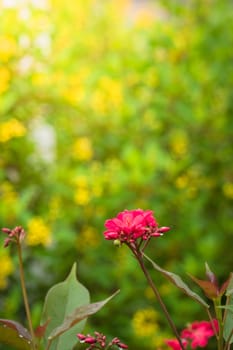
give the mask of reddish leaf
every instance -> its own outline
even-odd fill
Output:
[[[22,325],[17,322],[11,320],[5,319],[0,319],[0,343],[7,344],[5,345],[11,346],[18,350],[31,350],[32,348],[32,339],[30,334],[28,330]]]
[[[223,295],[227,289],[226,295],[228,295],[232,294],[233,292],[233,286],[232,287],[231,285],[232,284],[233,284],[233,273],[230,273],[229,277],[222,285],[220,289],[220,295]],[[230,288],[228,288],[228,286],[230,287],[231,286],[231,292],[232,293],[229,293],[230,289]]]
[[[48,325],[50,321],[50,319],[46,321],[47,322],[42,325],[38,326],[35,330],[35,332],[34,332],[36,337],[38,338],[42,338],[44,335],[46,331]]]
[[[199,286],[204,292],[207,297],[212,300],[213,299],[217,298],[219,295],[218,287],[213,283],[209,281],[205,280],[201,280],[189,274],[189,275],[193,280],[195,283],[199,285]]]

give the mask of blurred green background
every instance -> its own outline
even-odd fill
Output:
[[[162,238],[154,239],[146,253],[161,266],[183,276],[194,290],[199,291],[187,276],[188,272],[200,278],[204,278],[204,264],[206,260],[222,281],[227,277],[233,265],[232,234],[233,169],[232,165],[233,113],[233,7],[232,1],[206,0],[132,2],[124,0],[32,1],[0,0],[0,227],[24,226],[27,231],[26,247],[24,253],[26,273],[34,324],[38,324],[43,300],[49,287],[65,279],[74,261],[78,262],[78,279],[91,290],[92,301],[102,300],[120,287],[121,293],[113,301],[88,321],[86,332],[101,331],[110,337],[117,336],[133,350],[158,349],[165,338],[173,336],[135,261],[126,247],[116,248],[112,243],[103,239],[104,221],[125,209],[141,208],[153,210],[160,225],[173,228]],[[0,250],[0,302],[1,318],[13,318],[24,323],[25,318],[18,281],[17,261],[14,250],[3,249],[3,234]],[[200,306],[180,293],[157,273],[151,272],[179,329],[185,328],[186,323],[207,318]]]

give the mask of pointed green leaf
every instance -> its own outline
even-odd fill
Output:
[[[119,293],[119,290],[112,295],[108,298],[102,301],[86,305],[79,307],[70,315],[66,317],[62,325],[53,330],[49,337],[50,341],[51,340],[55,338],[62,334],[79,322],[84,319],[100,310],[104,305],[112,299],[115,295]]]
[[[224,329],[223,333],[225,341],[228,341],[230,345],[232,342],[233,344],[233,273],[231,272],[228,286],[226,290],[227,301],[227,305],[225,305],[226,310],[227,308],[226,315],[224,325]]]
[[[46,341],[53,330],[64,323],[65,318],[73,312],[78,307],[90,303],[90,298],[88,290],[77,280],[76,275],[76,264],[74,264],[71,271],[69,275],[64,282],[58,284],[52,287],[48,292],[45,301],[44,308],[43,308],[41,324],[45,324],[49,320],[50,320],[47,327],[45,331],[44,339]],[[61,336],[53,341],[50,350],[71,350],[77,341],[76,334],[81,332],[85,325],[85,319]]]
[[[206,308],[210,307],[209,306],[200,296],[191,290],[188,286],[181,278],[181,277],[175,274],[170,272],[163,269],[147,256],[144,254],[143,254],[146,259],[150,262],[155,269],[160,272],[177,287],[190,297],[195,300],[200,304]]]
[[[32,350],[32,345],[31,347],[32,341],[31,336],[28,330],[22,325],[17,322],[10,320],[4,319],[0,319],[0,343],[10,346],[18,350]]]

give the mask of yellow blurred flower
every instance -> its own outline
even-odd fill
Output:
[[[189,177],[185,174],[180,176],[176,179],[175,183],[176,187],[180,189],[186,188],[189,184]]]
[[[140,9],[136,14],[134,20],[136,27],[141,28],[150,28],[155,23],[156,17],[155,8],[153,9],[148,7],[148,8],[145,7],[144,9]]]
[[[7,280],[8,276],[12,273],[14,269],[12,260],[11,258],[6,251],[2,252],[0,250],[0,267],[1,265],[0,272],[0,289],[2,289],[6,288],[7,284]]]
[[[26,241],[28,245],[33,246],[41,244],[45,246],[47,246],[52,243],[51,231],[49,227],[47,225],[42,218],[38,217],[34,217],[28,222],[26,236]]]
[[[88,179],[86,175],[79,175],[75,177],[74,180],[75,185],[77,185],[79,187],[87,187],[88,185]]]
[[[5,181],[0,184],[0,193],[1,199],[5,206],[13,205],[16,202],[17,198],[17,194],[14,189],[14,188],[10,182]]]
[[[90,191],[86,188],[78,187],[75,192],[74,196],[74,200],[76,204],[83,206],[87,205],[90,201]]]
[[[12,139],[12,138],[21,137],[25,135],[26,133],[26,129],[22,123],[16,119],[14,118],[13,118],[9,120],[0,124],[0,142],[6,142]]]
[[[76,85],[77,86],[70,87],[63,91],[62,94],[62,95],[70,104],[75,105],[79,104],[82,100],[84,96],[84,91],[82,86]]]
[[[61,198],[57,196],[55,196],[55,197],[51,199],[49,206],[49,216],[50,220],[54,221],[59,215],[59,214],[61,207]]]
[[[95,247],[99,245],[100,241],[100,236],[98,232],[92,227],[85,227],[80,234],[79,233],[77,237],[76,244],[77,250],[82,249],[80,250],[84,249],[88,246],[89,247]]]
[[[233,199],[233,183],[231,182],[227,182],[223,185],[222,189],[225,196],[226,197],[230,199]]]
[[[181,157],[185,155],[187,153],[188,149],[188,139],[186,134],[182,132],[178,132],[173,135],[170,145],[172,151],[176,156]]]
[[[73,145],[72,149],[72,153],[74,157],[75,158],[84,161],[89,161],[93,156],[93,150],[91,140],[87,137],[81,137],[77,139]]]
[[[0,61],[6,62],[12,57],[16,54],[17,50],[17,44],[13,37],[9,36],[0,36]]]
[[[158,313],[152,308],[148,308],[146,309],[138,310],[133,316],[132,320],[132,324],[134,332],[137,337],[148,337],[154,335],[156,331],[157,331],[159,327],[157,322],[158,318]]]
[[[10,74],[9,70],[5,67],[0,67],[0,95],[8,90],[9,86],[10,78]]]
[[[34,72],[34,73],[32,77],[32,81],[34,85],[35,84],[37,86],[42,86],[42,87],[46,85],[49,85],[51,82],[51,77],[45,72]]]
[[[100,113],[105,113],[112,110],[113,109],[118,110],[120,109],[123,102],[123,94],[121,82],[117,80],[104,76],[99,80],[97,88],[92,95],[92,106],[95,112]]]
[[[74,74],[70,77],[68,81],[68,86],[63,90],[62,95],[66,100],[72,104],[76,105],[80,103],[83,99],[85,95],[85,91],[84,87],[87,79],[90,74],[90,70],[86,67],[82,67],[78,73]]]

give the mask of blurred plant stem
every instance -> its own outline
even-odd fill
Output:
[[[218,349],[219,350],[223,350],[223,321],[221,305],[221,295],[220,297],[213,299],[214,306],[216,317],[218,321],[219,329],[219,333],[217,337]]]
[[[32,348],[33,350],[37,350],[37,346],[36,346],[34,330],[33,330],[31,314],[29,305],[26,287],[25,283],[25,279],[23,265],[22,252],[21,243],[19,239],[17,241],[17,249],[19,261],[19,267],[20,277],[21,287],[23,295],[24,304],[27,318],[29,329],[31,335],[32,341]]]
[[[139,263],[140,266],[146,278],[156,297],[165,316],[182,350],[186,350],[185,349],[182,342],[176,327],[168,311],[166,306],[163,301],[158,290],[153,281],[144,263],[143,257],[143,253],[142,252],[136,244],[131,244],[129,243],[128,245],[131,250]]]

